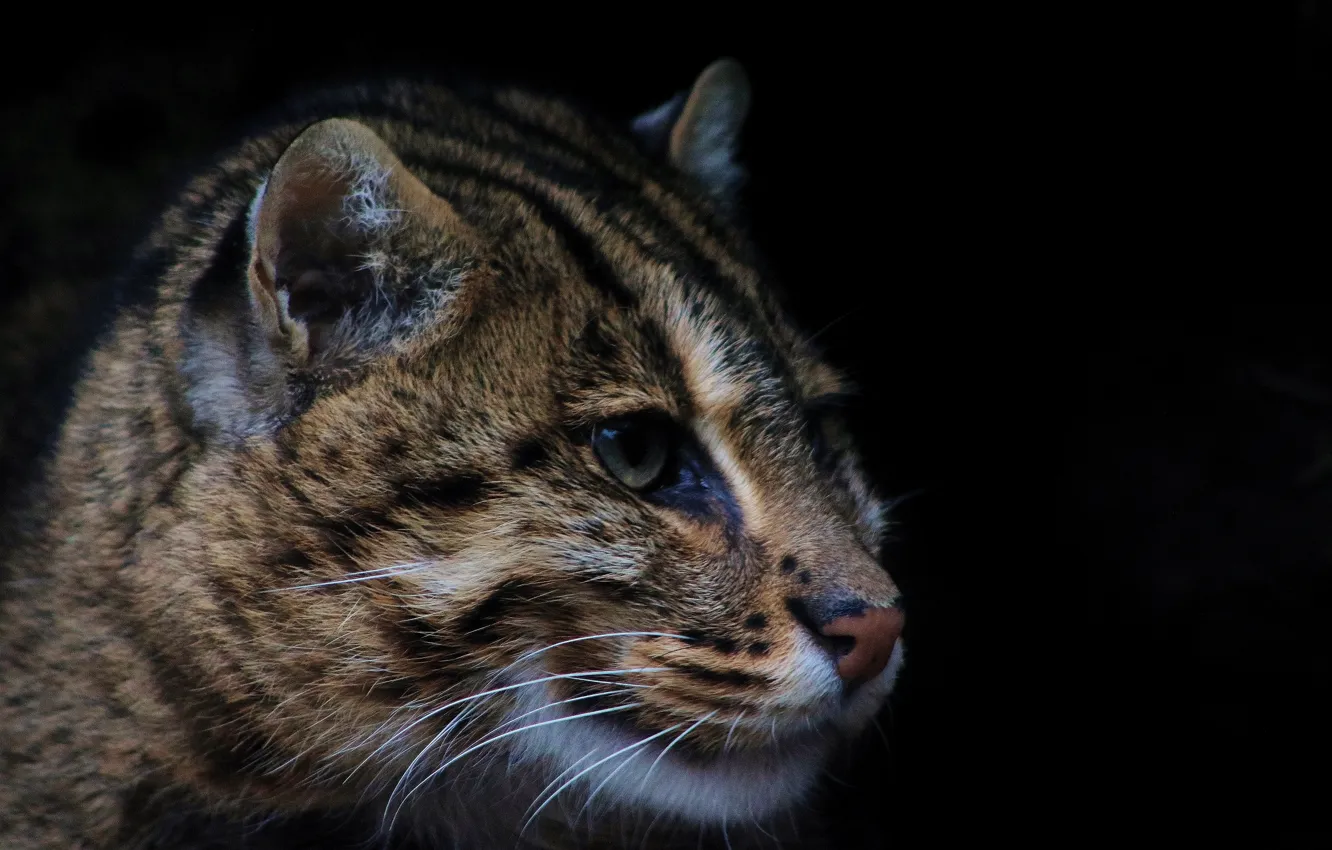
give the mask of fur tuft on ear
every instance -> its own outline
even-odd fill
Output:
[[[747,73],[737,61],[725,57],[709,65],[700,75],[689,94],[682,93],[661,106],[638,117],[631,127],[652,153],[665,156],[672,165],[699,181],[712,195],[725,199],[733,198],[745,178],[744,168],[736,162],[742,128],[750,107],[751,96]]]
[[[186,371],[192,382],[191,399],[201,421],[238,438],[271,429],[297,412],[309,390],[357,368],[408,335],[443,306],[460,281],[465,228],[451,207],[408,171],[386,143],[366,125],[346,119],[329,119],[310,126],[287,147],[249,205],[245,230],[248,254],[244,303],[193,315]]]

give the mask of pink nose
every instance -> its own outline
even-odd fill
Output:
[[[872,678],[882,672],[889,661],[904,624],[904,614],[900,608],[873,607],[854,614],[843,615],[829,622],[819,630],[824,636],[852,638],[853,644],[849,652],[840,658],[837,669],[839,676],[847,682],[861,682]]]

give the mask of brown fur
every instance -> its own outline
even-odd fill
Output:
[[[189,186],[141,251],[145,295],[127,302],[92,352],[43,477],[20,518],[25,543],[7,557],[0,627],[0,845],[11,848],[226,846],[238,823],[262,840],[265,818],[315,815],[383,835],[378,819],[400,775],[467,703],[406,728],[430,709],[479,691],[520,655],[582,635],[632,631],[683,634],[574,641],[540,656],[545,673],[666,667],[605,680],[637,685],[634,710],[608,716],[643,735],[714,714],[670,752],[696,764],[767,744],[777,722],[804,721],[789,669],[799,633],[787,601],[841,594],[872,604],[893,604],[898,593],[877,561],[882,513],[840,426],[808,406],[846,388],[783,315],[744,238],[705,191],[561,103],[514,91],[466,99],[443,89],[403,85],[331,99],[242,146]],[[732,511],[686,511],[644,500],[606,473],[587,440],[596,422],[644,409],[662,412],[694,434],[731,491]],[[448,770],[412,797],[395,835],[512,847],[523,810],[559,771],[520,767],[504,780],[506,750],[492,746]],[[337,220],[356,173],[334,167],[341,150],[384,167],[391,220]],[[446,744],[456,754],[497,728],[517,705],[510,691],[481,702]],[[650,843],[639,814],[595,805],[596,829]],[[590,697],[580,710],[625,704],[626,695],[590,698],[601,686],[573,679],[550,684],[552,698]],[[553,805],[525,838],[555,843],[579,841]],[[334,312],[298,310],[302,284],[336,296]],[[836,453],[821,465],[806,436],[813,417]],[[250,201],[268,178],[252,245],[243,233]],[[695,844],[696,826],[673,832],[667,817],[650,838]],[[389,577],[346,580],[406,563],[421,565]],[[334,261],[311,272],[305,250]],[[742,847],[745,829],[733,824],[726,839]]]

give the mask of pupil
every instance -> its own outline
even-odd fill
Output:
[[[648,437],[640,429],[630,428],[620,432],[619,439],[621,454],[625,461],[632,467],[640,466],[648,452]]]

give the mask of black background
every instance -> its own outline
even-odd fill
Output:
[[[0,266],[6,454],[28,447],[45,426],[28,393],[55,375],[39,352],[52,352],[178,184],[262,109],[314,84],[392,72],[467,73],[570,93],[611,117],[625,120],[683,90],[711,59],[732,54],[748,67],[756,98],[745,138],[751,220],[798,318],[864,389],[856,420],[869,464],[887,494],[907,494],[889,564],[908,595],[910,661],[887,726],[893,759],[870,753],[833,788],[843,819],[871,824],[884,841],[962,832],[1013,837],[1056,828],[1081,837],[1169,822],[1193,830],[1258,825],[1270,832],[1312,828],[1327,790],[1332,571],[1332,310],[1290,286],[1327,288],[1327,200],[1318,111],[1327,112],[1326,3],[1297,3],[1295,72],[1268,84],[1125,61],[1083,76],[1069,60],[1082,42],[1066,27],[1047,55],[1012,21],[995,30],[950,11],[894,13],[875,25],[829,17],[727,29],[709,20],[610,25],[479,24],[388,9],[319,28],[196,21],[153,30],[121,24],[79,35],[33,31],[33,53],[8,55],[0,175]]]

